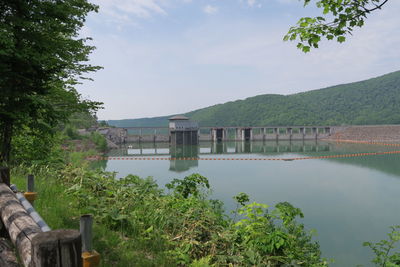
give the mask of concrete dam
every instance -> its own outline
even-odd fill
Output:
[[[200,141],[274,141],[288,140],[290,141],[299,140],[316,140],[324,138],[329,138],[332,134],[332,127],[326,126],[275,126],[253,127],[224,126],[212,127],[198,126],[197,122],[192,121],[188,118],[183,116],[175,116],[169,119],[169,127],[126,127],[104,128],[96,130],[101,133],[110,141],[118,145],[120,144],[148,142],[169,142],[174,145],[191,144],[196,144]]]

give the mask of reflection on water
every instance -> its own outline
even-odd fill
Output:
[[[173,155],[176,151],[180,151],[179,153],[180,157],[192,157],[193,153],[197,155],[200,154],[229,154],[252,153],[273,153],[296,152],[311,152],[330,151],[332,144],[323,142],[310,141],[298,142],[295,141],[291,142],[287,141],[275,142],[202,142],[198,145],[186,146],[172,146],[168,143],[135,143],[126,145],[120,148],[110,151],[109,156],[118,156],[139,155],[143,156],[156,155]],[[186,147],[192,147],[189,149]]]
[[[244,154],[260,157],[277,156],[292,153],[303,156],[317,156],[371,152],[381,152],[394,150],[393,148],[386,146],[341,143],[314,141],[285,141],[275,142],[271,141],[265,142],[230,142],[202,142],[198,145],[176,146],[172,146],[168,143],[138,143],[128,144],[117,149],[111,150],[107,156],[158,157],[168,156],[171,158],[169,170],[180,173],[199,166],[198,158],[216,155],[227,157],[244,155]],[[345,164],[351,164],[361,166],[366,168],[375,169],[394,175],[400,176],[400,168],[398,167],[399,157],[394,156],[388,157],[380,156],[376,156],[341,158],[331,158],[326,160],[339,162]],[[106,166],[105,161],[96,164],[100,166]]]
[[[198,156],[199,151],[198,146],[172,146],[169,151],[170,153],[171,158],[179,159],[182,158],[197,158]],[[169,170],[171,171],[180,172],[186,171],[193,167],[198,167],[198,160],[170,160],[170,166]]]
[[[183,172],[199,165],[197,158],[201,156],[216,154],[270,154],[294,152],[317,152],[330,151],[330,143],[306,142],[287,142],[203,142],[198,145],[178,145],[172,146],[168,143],[138,143],[128,144],[118,149],[113,150],[109,152],[108,156],[171,156],[169,171]]]

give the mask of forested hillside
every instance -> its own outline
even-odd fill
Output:
[[[145,127],[150,126],[148,127],[155,126],[167,126],[168,124],[168,118],[174,116],[172,115],[170,116],[166,116],[150,118],[131,119],[115,120],[110,120],[106,121],[108,124],[113,126],[120,127]]]
[[[380,124],[400,124],[400,71],[364,81],[330,87],[322,89],[289,95],[268,94],[216,105],[186,113],[185,115],[197,121],[203,126],[255,126],[278,125],[339,125],[348,124],[357,125]],[[168,116],[162,117],[116,121],[109,121],[110,125],[121,126],[166,126]]]

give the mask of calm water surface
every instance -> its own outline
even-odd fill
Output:
[[[135,174],[143,177],[152,176],[162,186],[169,182],[174,178],[182,178],[193,173],[200,173],[208,178],[213,189],[212,197],[224,201],[226,210],[234,209],[233,196],[240,192],[244,192],[250,195],[252,201],[273,205],[279,202],[287,201],[302,209],[305,217],[302,221],[308,229],[315,229],[318,233],[315,238],[320,244],[324,257],[335,259],[333,266],[355,266],[359,264],[366,266],[373,266],[370,262],[373,256],[370,249],[362,246],[363,241],[376,241],[386,238],[390,225],[400,225],[400,197],[400,154],[328,159],[313,159],[289,161],[190,160],[163,160],[159,161],[147,160],[111,160],[104,162],[107,171],[118,171],[118,178],[130,174]],[[250,143],[232,142],[223,143],[202,143],[198,146],[171,147],[167,144],[133,144],[127,147],[110,151],[109,156],[152,157],[178,158],[183,157],[216,158],[283,158],[334,155],[353,153],[390,151],[397,148],[384,146],[314,142],[254,142]]]

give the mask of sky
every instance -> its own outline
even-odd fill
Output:
[[[312,5],[305,7],[299,0],[90,0],[100,7],[98,13],[90,13],[80,35],[93,38],[90,44],[97,47],[90,57],[90,63],[105,68],[89,76],[95,81],[86,81],[77,88],[84,98],[104,102],[104,109],[98,112],[99,119],[124,119],[150,117],[179,114],[217,104],[262,94],[289,94],[367,79],[391,72],[400,70],[400,0],[391,0],[380,10],[369,16],[364,27],[355,30],[345,43],[321,42],[320,48],[306,54],[296,48],[296,42],[283,42],[283,37],[290,27],[296,24],[300,17],[320,15],[321,11]]]

